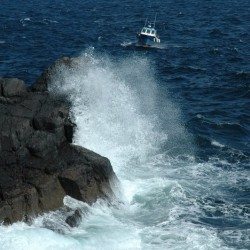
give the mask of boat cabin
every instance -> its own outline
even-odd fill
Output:
[[[155,29],[150,27],[143,27],[141,31],[141,35],[144,35],[156,37],[157,35],[157,33]]]

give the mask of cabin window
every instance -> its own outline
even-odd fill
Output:
[[[150,34],[150,30],[147,30],[147,33]]]
[[[155,32],[156,31],[151,31],[151,35],[152,33],[154,36]]]
[[[142,29],[142,32],[145,33],[146,33],[146,29]]]

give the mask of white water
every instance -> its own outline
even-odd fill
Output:
[[[75,201],[68,197],[65,198],[65,204],[72,207],[79,207],[85,214],[85,218],[79,227],[71,229],[60,223],[60,217],[54,212],[35,219],[31,227],[20,222],[8,227],[0,226],[0,249],[39,249],[43,250],[60,249],[84,249],[88,250],[95,249],[119,250],[156,249],[230,249],[224,246],[216,231],[198,223],[194,223],[202,212],[197,201],[199,194],[206,193],[208,185],[215,190],[218,184],[212,182],[206,177],[221,174],[210,164],[196,164],[192,156],[191,140],[181,125],[181,118],[177,108],[168,99],[166,94],[163,100],[163,95],[158,89],[154,70],[149,62],[144,58],[128,58],[121,61],[115,61],[105,56],[99,58],[90,51],[80,56],[79,65],[70,70],[63,69],[50,91],[66,95],[72,103],[72,116],[78,127],[74,139],[74,143],[88,148],[110,159],[115,172],[120,180],[120,189],[116,191],[120,203],[116,202],[111,206],[100,200],[90,207],[86,204]],[[49,220],[62,229],[62,234],[43,228],[44,220]]]

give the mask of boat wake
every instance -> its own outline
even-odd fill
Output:
[[[169,46],[165,43],[161,43],[150,45],[151,46],[145,45],[141,45],[136,42],[138,41],[127,41],[120,44],[120,45],[125,48],[132,49],[136,49],[140,48],[145,49],[154,49],[165,50],[169,48]]]

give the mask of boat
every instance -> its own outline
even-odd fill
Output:
[[[138,31],[137,38],[137,44],[138,46],[147,47],[152,47],[160,43],[161,42],[159,36],[155,27],[156,19],[156,15],[155,18],[154,22],[148,22],[147,18],[143,27],[139,33]]]

